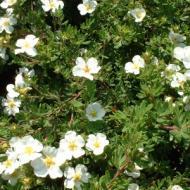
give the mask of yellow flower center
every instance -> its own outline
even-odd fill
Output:
[[[145,14],[141,11],[137,11],[136,14],[136,15],[138,18],[142,18],[144,15]]]
[[[79,173],[75,173],[74,178],[73,176],[74,181],[80,181],[81,179],[81,173],[77,172]]]
[[[15,103],[14,100],[9,100],[8,103],[8,107],[13,108],[15,107]]]
[[[5,18],[2,24],[4,27],[8,27],[10,25],[9,20],[10,19]]]
[[[96,148],[100,148],[101,144],[97,139],[94,143],[94,147]]]
[[[83,70],[85,73],[89,73],[90,71],[89,67],[87,66],[85,66]]]
[[[93,111],[90,113],[92,117],[96,117],[97,116],[97,112],[95,111]]]
[[[47,156],[44,160],[44,162],[48,168],[49,168],[54,165],[55,165],[54,159],[51,157]]]
[[[34,151],[32,147],[30,146],[26,147],[25,148],[24,153],[30,155],[34,153]]]
[[[91,11],[92,8],[90,4],[89,3],[85,5],[86,11],[88,11],[86,12]]]
[[[49,5],[51,9],[55,8],[55,3],[52,1],[50,1]]]
[[[26,49],[27,49],[31,48],[30,44],[28,43],[30,42],[25,41],[24,45],[22,46]]]
[[[14,0],[9,0],[8,3],[10,5],[14,4],[16,1]]]
[[[9,160],[7,160],[2,164],[7,168],[8,168],[12,166],[13,162],[14,161],[7,159]]]
[[[31,179],[29,177],[25,177],[22,182],[23,184],[27,186],[31,184]]]
[[[138,64],[134,63],[133,66],[134,69],[139,70],[140,66]]]
[[[20,88],[16,90],[22,95],[26,95],[26,94],[29,90],[29,88]]]
[[[71,151],[73,151],[77,149],[77,146],[75,142],[73,141],[71,141],[68,146]]]

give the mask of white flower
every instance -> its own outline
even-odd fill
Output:
[[[179,72],[176,72],[173,76],[171,83],[171,87],[174,88],[182,87],[183,89],[184,83],[185,83],[187,79],[186,79],[185,75]]]
[[[96,103],[89,104],[86,109],[86,115],[89,121],[93,121],[102,120],[102,118],[103,118],[105,114],[105,110],[104,109],[99,103],[95,102]]]
[[[79,164],[75,167],[75,169],[71,167],[66,168],[64,172],[64,175],[66,179],[65,180],[64,184],[66,188],[70,189],[74,189],[74,186],[77,190],[81,190],[81,187],[82,183],[88,183],[90,176],[90,175],[87,171],[87,170],[86,166]]]
[[[185,46],[183,42],[186,40],[186,37],[183,35],[176,33],[175,33],[172,31],[170,31],[169,36],[170,41],[171,40],[174,45],[182,47]]]
[[[139,185],[134,183],[130,183],[132,184],[129,184],[128,189],[129,190],[139,190]]]
[[[16,49],[15,50],[15,54],[25,53],[30,56],[33,57],[37,55],[37,50],[36,52],[35,46],[38,42],[39,38],[37,38],[33,35],[28,35],[24,38],[26,39],[18,39],[16,43],[16,46],[20,48]]]
[[[165,102],[171,102],[172,101],[172,97],[170,96],[166,96],[165,98]]]
[[[142,21],[146,15],[146,13],[145,9],[141,8],[137,8],[135,9],[134,9],[128,12],[128,13],[134,17],[135,18],[135,22],[142,22]]]
[[[184,96],[182,100],[184,104],[185,103],[189,103],[190,101],[190,96]]]
[[[1,8],[6,9],[11,6],[15,4],[17,1],[18,0],[4,0],[0,5]]]
[[[171,190],[183,190],[183,188],[182,187],[178,185],[175,185],[171,187]]]
[[[0,174],[2,174],[9,175],[14,173],[17,168],[19,168],[20,164],[18,160],[17,161],[17,157],[13,156],[8,156],[7,160],[6,160],[1,163],[0,164]]]
[[[53,179],[59,178],[63,176],[63,173],[60,168],[61,165],[64,164],[65,160],[64,154],[60,153],[55,147],[50,147],[48,146],[43,149],[43,155],[45,156],[36,159],[31,162],[31,166],[34,168],[34,172],[37,177],[40,177],[45,178],[48,174],[52,180]]]
[[[138,75],[140,72],[140,68],[144,68],[145,64],[145,62],[143,58],[142,59],[139,55],[135,55],[137,56],[134,56],[132,60],[134,62],[129,62],[125,64],[125,69],[126,73],[132,73],[136,75]]]
[[[11,98],[7,97],[7,99],[3,99],[2,104],[2,106],[6,107],[5,108],[5,112],[9,113],[7,114],[9,115],[13,115],[14,117],[16,113],[19,113],[19,108],[21,104],[21,102],[22,101]]]
[[[42,4],[43,3],[42,7],[45,12],[47,12],[51,10],[53,11],[51,12],[54,12],[60,8],[62,9],[64,6],[64,5],[63,1],[59,0],[41,0]]]
[[[190,46],[186,46],[184,47],[176,47],[174,50],[174,54],[173,56],[180,61],[183,62],[184,65],[186,69],[190,69]]]
[[[176,92],[179,94],[177,95],[183,96],[185,94],[183,93],[185,92],[181,91]]]
[[[83,138],[82,137],[82,136],[75,134],[77,133],[73,131],[69,131],[65,134],[65,138],[61,140],[60,139],[60,144],[59,148],[61,152],[65,155],[66,159],[70,160],[73,158],[71,157],[78,158],[85,154],[85,151],[81,148],[84,147],[85,143]]]
[[[6,48],[1,48],[0,46],[0,57],[5,60],[9,57],[6,55]]]
[[[187,80],[190,80],[190,70],[185,70],[187,71],[183,74],[186,76]]]
[[[78,5],[77,7],[80,12],[81,15],[86,15],[88,12],[90,14],[95,11],[97,4],[98,3],[94,0],[83,0],[83,3]]]
[[[18,179],[22,177],[20,172],[18,172],[17,169],[14,173],[10,174],[2,174],[1,178],[2,176],[2,179],[9,181],[7,182],[13,186],[16,185],[16,184],[18,180]]]
[[[171,64],[169,64],[166,68],[166,70],[176,72],[181,70],[179,69],[181,69],[179,65]]]
[[[87,150],[92,151],[94,155],[99,155],[103,153],[104,151],[105,145],[106,147],[109,143],[109,142],[104,134],[100,133],[98,133],[95,135],[92,134],[88,136],[88,139],[86,145]]]
[[[15,89],[15,85],[11,84],[8,84],[6,88],[8,93],[7,96],[10,98],[14,98],[19,96],[20,95]]]
[[[23,77],[28,79],[32,78],[35,74],[34,70],[33,69],[31,70],[27,69],[29,68],[24,67],[23,68],[19,68],[19,74],[22,74]]]
[[[27,92],[32,89],[32,88],[28,86],[28,85],[25,81],[23,76],[20,72],[15,78],[15,90],[21,95],[26,95]]]
[[[24,137],[19,140],[21,141],[16,140],[14,145],[13,141],[12,144],[12,145],[17,153],[18,154],[18,158],[21,164],[25,164],[31,162],[29,161],[35,160],[35,159],[40,157],[41,155],[40,151],[41,152],[43,148],[43,145],[36,139],[35,139],[31,136],[24,136]]]
[[[4,31],[9,34],[11,34],[13,31],[14,30],[13,25],[15,25],[17,22],[17,20],[11,16],[8,17],[8,16],[4,17],[0,17],[0,33],[2,33]]]
[[[175,64],[171,64],[167,65],[167,66],[164,72],[161,73],[161,76],[167,78],[165,79],[171,80],[174,74],[179,71],[181,70],[180,66]]]
[[[102,67],[98,66],[98,61],[94,58],[92,57],[87,60],[87,62],[85,62],[85,61],[82,57],[78,57],[76,60],[76,66],[73,67],[72,71],[74,76],[84,77],[89,79],[92,80],[93,80],[93,75],[91,74],[95,74],[98,73],[101,68]]]
[[[12,8],[7,8],[6,11],[6,15],[11,16],[13,16],[13,13],[14,9]]]
[[[135,163],[134,164],[135,166],[133,171],[132,172],[128,172],[126,169],[124,173],[131,177],[136,178],[140,177],[140,170],[144,169],[142,168]]]

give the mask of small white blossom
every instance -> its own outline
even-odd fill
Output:
[[[129,184],[128,189],[129,190],[139,190],[139,185],[134,183],[130,183],[132,184]]]
[[[1,4],[0,5],[1,8],[6,9],[9,7],[13,6],[17,1],[18,0],[3,0]]]
[[[81,15],[86,15],[88,12],[90,14],[95,11],[97,4],[98,3],[94,0],[83,0],[83,3],[78,5],[77,7],[80,12]]]
[[[6,160],[1,163],[0,164],[0,174],[2,174],[9,175],[14,173],[17,168],[19,168],[20,164],[18,160],[17,161],[17,157],[13,156],[10,156],[6,159],[8,160]]]
[[[26,39],[18,39],[16,43],[16,46],[20,48],[16,49],[15,50],[15,54],[25,53],[30,56],[33,57],[37,55],[37,51],[36,51],[35,47],[38,42],[39,38],[37,38],[33,35],[28,35],[24,38]]]
[[[187,80],[190,80],[190,70],[185,70],[187,71],[183,74],[186,76]]]
[[[124,173],[131,177],[136,178],[140,177],[140,170],[144,169],[142,168],[135,163],[134,162],[135,167],[134,167],[133,171],[130,172],[126,170],[125,171]]]
[[[27,80],[32,78],[35,74],[34,70],[33,69],[31,70],[27,69],[29,68],[24,67],[23,68],[19,68],[19,73],[17,74],[21,74],[24,78],[28,79]]]
[[[65,187],[69,189],[74,189],[74,186],[77,190],[81,190],[81,187],[82,183],[88,183],[90,176],[90,175],[87,171],[87,170],[86,166],[79,164],[74,168],[70,167],[69,167],[65,169],[64,174],[65,178],[66,178],[64,182]]]
[[[16,170],[14,173],[10,174],[2,174],[1,178],[2,176],[2,179],[7,180],[9,184],[13,186],[16,185],[17,182],[22,176],[20,172]]]
[[[186,45],[183,43],[186,39],[186,37],[185,36],[178,33],[174,33],[173,31],[170,31],[169,36],[169,38],[175,46],[177,46],[182,47]]]
[[[183,62],[184,65],[186,69],[190,69],[190,46],[187,46],[183,47],[176,47],[174,50],[173,56],[180,61]]]
[[[104,151],[105,145],[106,147],[109,143],[109,142],[104,134],[100,133],[98,133],[95,135],[92,134],[88,136],[88,139],[86,145],[87,150],[92,151],[94,155],[99,155],[103,153]]]
[[[59,0],[41,0],[42,4],[43,3],[42,7],[45,12],[47,12],[51,10],[52,10],[53,13],[60,8],[61,10],[64,6],[64,5],[63,1]]]
[[[40,157],[41,155],[40,151],[41,152],[43,148],[43,145],[36,139],[35,139],[31,136],[24,136],[24,137],[19,140],[20,141],[16,140],[14,145],[13,141],[12,143],[12,147],[13,145],[15,151],[18,155],[18,158],[21,164],[25,164],[31,162],[29,161],[35,160],[35,159]]]
[[[66,159],[70,160],[73,158],[71,157],[78,158],[85,154],[85,151],[81,148],[84,147],[85,143],[83,138],[81,137],[83,136],[77,135],[75,131],[69,131],[65,134],[65,138],[60,140],[60,144],[59,148],[61,152],[65,155]]]
[[[179,72],[176,72],[173,76],[172,78],[171,85],[172,88],[179,88],[179,87],[183,88],[184,84],[185,83],[187,79],[186,79],[185,75]]]
[[[98,61],[94,58],[92,57],[87,60],[87,62],[85,62],[85,61],[82,57],[78,57],[76,60],[76,66],[73,67],[72,71],[74,76],[84,77],[89,79],[92,80],[93,80],[93,75],[91,74],[95,74],[98,73],[101,68],[102,67],[98,66]]]
[[[105,114],[105,110],[104,109],[99,103],[95,102],[96,103],[89,104],[86,109],[86,115],[89,121],[93,121],[102,120],[102,118],[103,118]]]
[[[164,72],[161,73],[161,76],[167,78],[165,79],[171,80],[174,74],[179,71],[181,70],[180,66],[175,64],[171,64],[167,65],[167,66]]]
[[[0,57],[5,60],[7,60],[8,56],[6,54],[6,48],[1,48],[0,46]]]
[[[8,93],[7,96],[10,98],[14,98],[19,96],[20,95],[17,91],[16,93],[15,87],[16,86],[12,84],[8,84],[6,88]]]
[[[0,33],[2,33],[4,31],[9,34],[11,34],[13,31],[14,30],[13,25],[15,25],[17,22],[17,20],[11,16],[6,16],[4,17],[0,17]]]
[[[183,188],[182,187],[178,185],[175,185],[171,187],[171,190],[183,190]]]
[[[25,82],[25,80],[22,74],[20,72],[15,78],[15,89],[19,94],[25,96],[23,95],[27,95],[25,94],[33,88],[29,87],[29,84]]]
[[[48,174],[52,180],[53,179],[59,178],[63,176],[63,173],[60,168],[61,165],[64,164],[65,160],[64,154],[62,154],[54,147],[50,147],[48,146],[43,149],[43,155],[45,155],[41,157],[36,159],[31,162],[31,165],[34,169],[34,174],[38,177],[40,177],[45,178]]]
[[[173,98],[170,96],[166,96],[165,98],[165,102],[171,102]]]
[[[140,68],[144,68],[145,64],[145,62],[143,58],[142,58],[138,55],[137,55],[133,57],[132,62],[129,62],[125,64],[125,69],[126,73],[132,73],[136,75],[138,75],[140,72]]]
[[[19,113],[19,107],[21,106],[21,102],[22,101],[11,98],[7,97],[7,99],[3,99],[2,104],[2,106],[6,107],[5,108],[5,112],[9,115],[13,115],[14,117],[16,113]]]
[[[135,8],[137,9],[129,10],[131,11],[127,12],[135,18],[135,22],[142,22],[142,21],[145,17],[146,16],[146,12],[144,8]]]

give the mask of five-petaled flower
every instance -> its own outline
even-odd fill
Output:
[[[94,0],[83,0],[83,3],[78,5],[78,7],[77,7],[80,12],[81,15],[85,15],[89,13],[90,14],[95,11],[97,4],[98,3]]]
[[[34,168],[34,172],[37,177],[41,177],[43,178],[49,175],[51,179],[54,179],[59,178],[63,176],[63,172],[61,171],[60,166],[64,164],[66,159],[65,160],[64,154],[60,153],[55,147],[46,146],[48,147],[44,147],[43,152],[43,156],[36,159],[31,162],[31,166]]]
[[[86,115],[89,121],[93,121],[102,120],[105,114],[105,111],[103,107],[97,102],[94,103],[90,104],[89,104],[86,109]]]
[[[25,53],[30,56],[33,57],[37,55],[37,51],[36,51],[35,47],[38,42],[39,38],[37,38],[33,35],[28,35],[23,39],[18,39],[16,43],[16,46],[20,48],[15,49],[15,54]]]
[[[135,22],[142,22],[142,21],[146,15],[146,12],[144,8],[136,8],[134,9],[129,11],[128,13],[134,17],[135,18]]]
[[[42,7],[45,12],[47,12],[51,10],[52,10],[53,13],[60,8],[61,10],[64,6],[64,5],[63,1],[59,0],[41,0],[42,4],[43,3]]]
[[[2,1],[2,3],[0,5],[1,8],[6,9],[9,7],[13,6],[17,1],[18,0],[6,0]]]
[[[2,33],[4,31],[9,34],[11,34],[13,31],[14,30],[13,25],[15,25],[17,22],[17,20],[11,16],[3,16],[5,17],[0,17],[0,33]]]
[[[86,145],[87,150],[92,151],[94,155],[99,155],[103,153],[104,151],[105,145],[106,147],[109,143],[109,142],[104,134],[100,133],[98,133],[95,135],[92,134],[88,136],[88,139]]]
[[[64,174],[65,178],[66,178],[64,183],[65,187],[69,189],[73,189],[74,187],[78,190],[81,190],[81,187],[82,183],[88,183],[89,177],[90,179],[90,175],[87,171],[87,170],[86,166],[82,165],[83,164],[78,164],[75,168],[69,167],[65,169]]]
[[[93,75],[91,74],[95,74],[98,73],[101,68],[102,67],[98,66],[98,62],[97,59],[96,59],[92,57],[87,60],[87,62],[85,62],[85,61],[82,57],[78,57],[76,60],[76,66],[73,67],[72,71],[74,76],[84,77],[89,79],[92,80],[93,80]]]
[[[78,158],[85,154],[85,152],[82,148],[84,147],[85,143],[85,142],[81,135],[76,135],[78,134],[74,131],[69,131],[65,134],[65,138],[60,140],[60,144],[59,148],[62,153],[63,151],[63,153],[65,156],[67,160],[71,160],[73,158],[71,157]]]
[[[125,69],[126,73],[132,73],[136,75],[138,75],[140,72],[140,68],[144,68],[145,64],[145,62],[143,58],[138,55],[137,55],[133,57],[132,62],[127,62],[125,65]]]

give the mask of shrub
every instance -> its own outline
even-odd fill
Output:
[[[0,58],[0,73],[1,85],[0,94],[2,101],[0,117],[0,175],[0,189],[36,189],[43,190],[65,189],[74,185],[76,189],[80,187],[85,190],[112,190],[139,189],[160,190],[190,189],[189,168],[190,150],[190,114],[189,71],[190,67],[189,34],[189,0],[115,0],[91,1],[90,7],[85,8],[87,1],[71,0],[57,1],[48,8],[47,1],[18,0],[12,1],[4,0],[0,10]],[[15,175],[18,180],[14,185]],[[6,7],[7,1],[11,7]],[[7,169],[14,165],[11,171]]]

